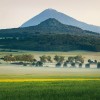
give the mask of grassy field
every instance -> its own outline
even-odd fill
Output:
[[[93,79],[97,78],[100,78],[100,69],[95,68],[95,69],[88,68],[90,69],[82,68],[50,68],[46,67],[48,68],[44,67],[28,67],[30,66],[24,67],[20,66],[16,66],[12,65],[14,66],[0,66],[0,79],[33,79],[31,78],[38,79],[36,78],[40,79],[47,78],[45,79],[52,78],[56,79],[60,78],[64,79],[69,78],[95,78]]]
[[[100,100],[100,69],[94,68],[93,69],[89,68],[90,69],[82,68],[50,68],[42,67],[38,68],[30,66],[25,67],[23,66],[19,66],[13,65],[3,62],[3,64],[0,64],[0,100]],[[70,56],[82,55],[86,61],[89,59],[96,60],[100,61],[100,52],[94,52],[82,51],[62,52],[43,52],[25,51],[20,51],[16,52],[0,52],[0,57],[3,57],[4,55],[11,54],[15,55],[26,54],[30,54],[34,55],[35,58],[39,59],[39,56],[45,55],[49,55],[53,58],[56,55],[61,55],[66,57],[66,58]]]
[[[100,100],[100,81],[96,81],[97,80],[93,81],[61,81],[57,82],[59,81],[51,82],[25,82],[19,83],[21,82],[16,83],[10,82],[12,83],[0,83],[0,100]]]

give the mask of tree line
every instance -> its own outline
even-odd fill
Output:
[[[1,38],[0,41],[0,48],[7,49],[14,49],[18,50],[18,49],[22,50],[26,50],[41,51],[65,51],[80,50],[97,51],[99,52],[100,50],[100,36],[94,35],[95,36],[91,35],[79,35],[63,34],[51,34],[47,33],[49,34],[33,34],[25,35],[21,37],[4,38]]]
[[[33,55],[29,54],[18,55],[14,55],[10,54],[12,55],[7,55],[2,58],[0,58],[6,62],[9,62],[13,64],[17,64],[27,66],[29,64],[33,66],[42,66],[46,63],[51,63],[55,62],[56,63],[55,66],[57,67],[61,67],[62,64],[64,68],[65,67],[68,67],[68,64],[72,65],[70,66],[72,67],[76,67],[76,63],[81,69],[82,67],[82,66],[84,63],[84,58],[81,56],[69,56],[66,60],[65,56],[61,56],[55,55],[53,58],[53,60],[51,56],[48,56],[44,55],[39,57],[39,60],[35,59],[35,57]],[[85,64],[86,69],[87,68],[90,68],[90,65],[93,64],[97,65],[97,68],[100,68],[100,62],[96,61],[98,60],[91,61],[93,60],[89,59],[87,64]]]

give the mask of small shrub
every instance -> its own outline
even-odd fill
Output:
[[[75,67],[75,63],[71,63],[71,66],[74,67]]]
[[[89,64],[85,64],[85,68],[90,68],[90,64],[88,63]]]
[[[97,68],[100,68],[100,62],[97,63]]]
[[[82,68],[82,63],[79,63],[79,68]]]
[[[59,61],[56,65],[56,67],[61,67],[61,63]]]
[[[27,66],[27,64],[25,63],[23,63],[23,66]]]
[[[64,62],[63,67],[67,67],[67,62]]]

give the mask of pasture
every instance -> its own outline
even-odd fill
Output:
[[[39,67],[27,66],[17,65],[13,65],[9,63],[5,62],[1,60],[0,69],[0,100],[99,100],[100,98],[100,69],[94,68],[66,68],[60,67],[62,68],[48,67]],[[39,59],[39,56],[46,55],[48,55],[52,57],[52,58],[56,55],[61,55],[65,57],[67,60],[67,57],[71,56],[82,55],[84,58],[85,62],[89,59],[96,60],[100,61],[100,52],[94,52],[82,51],[62,52],[43,52],[23,51],[19,51],[17,52],[0,52],[0,57],[2,57],[5,55],[11,54],[15,55],[26,54],[30,54],[34,55],[35,58]]]
[[[83,64],[83,68],[65,68],[63,67],[59,68],[55,68],[55,65],[50,66],[52,67],[46,67],[51,65],[48,65],[51,63],[47,63],[45,67],[37,67],[31,66],[15,65],[11,64],[7,62],[5,62],[1,60],[0,62],[3,64],[0,64],[0,78],[60,78],[75,77],[73,78],[78,77],[100,77],[100,69],[94,68],[84,68],[84,66]],[[100,52],[94,52],[84,51],[80,51],[64,52],[44,52],[28,51],[22,51],[20,50],[16,52],[0,52],[0,57],[3,57],[5,55],[12,54],[12,55],[29,54],[33,55],[35,58],[39,59],[39,56],[44,56],[42,55],[50,56],[52,57],[52,61],[55,55],[60,55],[65,57],[66,60],[67,58],[67,57],[71,56],[82,55],[84,58],[86,64],[87,62],[87,60],[90,59],[100,61]]]
[[[100,98],[100,81],[95,81],[97,80],[91,81],[82,81],[78,80],[80,81],[57,81],[51,82],[53,81],[47,82],[16,82],[16,83],[14,82],[0,83],[0,100],[99,100]]]

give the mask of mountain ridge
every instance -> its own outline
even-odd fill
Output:
[[[100,33],[100,26],[91,25],[77,20],[67,15],[57,11],[53,9],[47,9],[45,10],[39,14],[27,21],[20,26],[23,27],[33,26],[37,25],[46,20],[50,18],[54,18],[58,20],[59,21],[64,24],[69,25],[75,26],[84,29],[82,30],[87,30],[95,32]]]
[[[41,34],[45,33],[49,33],[50,34],[51,33],[56,34],[54,33],[59,34],[68,34],[83,35],[87,35],[85,34],[92,35],[97,35],[98,33],[93,32],[85,30],[82,29],[75,26],[67,25],[63,24],[54,18],[50,18],[46,20],[35,26],[23,27],[10,29],[6,29],[0,30],[0,36],[5,34],[9,35],[7,34],[14,34],[14,32],[16,36],[18,33],[23,35],[27,33],[28,34],[32,34],[41,33]]]
[[[50,18],[46,20],[35,26],[26,27],[22,28],[18,28],[10,29],[0,30],[0,48],[5,49],[16,49],[25,50],[42,51],[65,51],[80,50],[84,50],[95,51],[100,52],[100,34],[93,32],[87,31],[77,27],[63,24],[57,20],[53,18]]]
[[[50,18],[40,23],[40,24],[38,24],[38,25],[34,26],[36,28],[36,30],[39,30],[45,32],[45,33],[50,33],[51,32],[51,33],[57,33],[57,34],[60,33],[60,34],[63,34],[63,33],[68,34],[69,33],[69,34],[73,34],[73,33],[77,35],[79,33],[79,34],[83,33],[84,30],[81,29],[81,28],[75,27],[75,26],[65,25],[65,24],[63,24],[54,18]],[[31,28],[30,26],[29,28]],[[37,28],[39,28],[37,29]],[[79,32],[78,32],[79,31]]]

